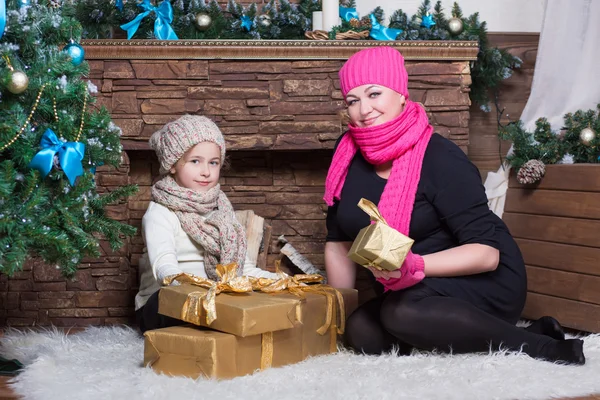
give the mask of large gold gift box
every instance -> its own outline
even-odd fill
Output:
[[[145,332],[144,364],[157,372],[169,375],[181,375],[193,378],[202,377],[224,379],[250,374],[255,371],[271,367],[277,367],[301,361],[310,356],[326,354],[336,351],[338,317],[334,316],[326,330],[322,329],[331,309],[326,296],[315,293],[307,293],[299,306],[298,317],[294,327],[286,329],[243,337],[206,328],[189,325],[149,331]],[[345,313],[350,314],[358,305],[357,291],[353,289],[340,289],[344,302]],[[267,318],[271,315],[268,307],[262,310]],[[217,319],[222,318],[222,312]]]
[[[371,221],[376,222],[362,229],[354,241],[348,253],[348,257],[355,262],[366,267],[374,267],[378,269],[391,271],[399,269],[403,263],[414,241],[391,227],[387,223],[373,203],[363,198],[359,202],[358,206],[370,216]]]
[[[293,328],[300,323],[301,297],[286,292],[275,294],[258,292],[238,293],[220,293],[215,298],[216,311],[217,317],[211,324],[207,323],[205,310],[199,306],[196,314],[183,312],[189,295],[193,293],[200,297],[204,296],[209,290],[188,284],[183,284],[178,286],[170,286],[161,288],[159,295],[159,314],[182,320],[197,325],[209,327],[213,329],[243,337]],[[325,295],[307,293],[306,299],[311,299],[316,296],[325,302]]]

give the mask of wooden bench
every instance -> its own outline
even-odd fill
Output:
[[[532,319],[547,315],[555,316],[565,327],[592,332],[600,332],[600,164],[575,164],[571,165],[549,165],[546,169],[546,175],[538,185],[525,186],[518,184],[513,173],[510,181],[503,218],[517,242],[523,254],[528,274],[528,295],[523,317]]]

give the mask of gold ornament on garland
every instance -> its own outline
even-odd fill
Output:
[[[1,147],[0,146],[0,151],[3,151],[14,143],[24,131],[29,124],[33,115],[37,109],[43,92],[47,84],[48,83],[44,83],[40,89],[36,98],[34,105],[25,122],[22,126],[18,132],[8,143]]]
[[[589,126],[583,129],[582,129],[579,136],[580,140],[583,145],[588,146],[593,142],[596,137],[596,132]]]
[[[448,28],[450,32],[454,35],[458,35],[462,32],[464,27],[461,19],[456,17],[453,17],[448,20]]]
[[[9,59],[7,55],[3,56],[3,57],[10,71],[7,78],[5,83],[7,88],[11,93],[15,94],[19,94],[24,92],[28,87],[29,81],[28,76],[24,72],[20,71],[16,71],[11,64]]]
[[[258,16],[258,24],[263,27],[266,28],[270,27],[272,22],[271,19],[270,15],[266,14],[262,14]]]
[[[202,32],[206,31],[211,27],[212,23],[212,18],[207,14],[203,13],[199,13],[195,15],[194,19],[194,23],[197,29]]]

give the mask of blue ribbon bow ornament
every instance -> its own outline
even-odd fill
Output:
[[[173,10],[169,0],[163,0],[157,8],[150,3],[150,0],[143,0],[138,6],[146,11],[139,14],[131,21],[125,24],[121,25],[121,29],[126,30],[128,34],[128,39],[131,39],[136,32],[142,20],[153,11],[155,12],[156,16],[154,27],[154,34],[157,39],[162,40],[177,40],[178,38],[176,34],[170,25],[173,21]]]
[[[351,19],[359,19],[359,16],[356,10],[356,8],[348,8],[340,6],[339,7],[339,16],[344,20],[349,23]]]
[[[370,14],[369,17],[370,17],[371,25],[370,35],[373,39],[378,40],[395,40],[398,35],[403,32],[401,29],[390,28],[382,26],[378,21],[374,14]]]
[[[43,135],[40,144],[42,148],[34,157],[30,162],[29,167],[41,171],[42,177],[46,177],[52,169],[55,155],[58,153],[58,159],[60,165],[72,186],[74,186],[77,177],[83,175],[84,171],[82,165],[82,160],[84,155],[85,145],[79,142],[64,142],[60,141],[52,129],[48,128]]]

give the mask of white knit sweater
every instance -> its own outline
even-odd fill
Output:
[[[159,290],[160,284],[164,277],[185,272],[196,276],[207,277],[204,267],[204,249],[190,238],[183,230],[176,214],[167,208],[151,201],[142,221],[142,232],[145,244],[144,253],[139,263],[140,287],[135,299],[135,310],[141,308],[152,294]],[[259,277],[276,278],[276,274],[258,268],[246,258],[243,270],[243,275]]]

